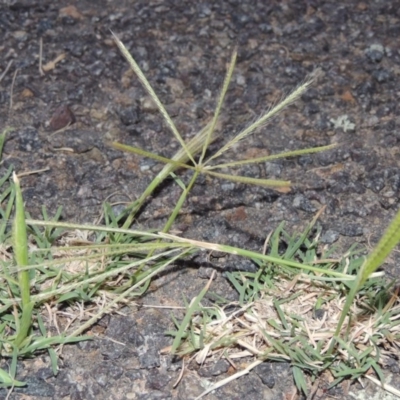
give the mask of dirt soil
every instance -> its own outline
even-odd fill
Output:
[[[374,244],[397,211],[400,194],[399,141],[400,1],[303,1],[293,0],[279,1],[103,0],[93,1],[11,0],[0,2],[0,128],[10,125],[16,128],[7,139],[0,173],[12,164],[19,173],[46,169],[22,178],[25,202],[32,216],[40,219],[43,204],[53,214],[61,204],[65,221],[93,222],[100,214],[103,201],[126,201],[137,198],[161,166],[155,162],[114,150],[107,145],[113,139],[169,156],[175,152],[178,145],[112,41],[111,28],[131,51],[186,138],[191,137],[210,120],[233,47],[238,45],[238,62],[224,110],[224,135],[231,137],[302,81],[318,67],[323,71],[319,79],[304,97],[228,154],[233,159],[339,142],[337,149],[325,153],[242,168],[238,174],[291,180],[295,185],[288,195],[273,190],[204,178],[194,189],[177,224],[187,237],[261,250],[265,237],[284,219],[290,232],[302,229],[321,207],[327,206],[319,221],[323,228],[322,242],[346,249],[353,243]],[[210,384],[233,373],[226,361],[202,368],[191,364],[180,384],[174,388],[182,363],[159,352],[172,341],[163,333],[171,327],[170,310],[133,306],[102,320],[93,330],[100,338],[64,348],[61,369],[57,377],[53,377],[47,355],[20,364],[18,379],[28,381],[28,387],[14,390],[11,399],[194,399]],[[289,365],[266,363],[254,371],[209,395],[206,399],[291,399],[294,388]],[[190,299],[199,292],[210,275],[208,267],[191,264],[156,279],[147,295],[140,300],[141,305],[183,306],[183,296]],[[180,194],[180,188],[170,180],[161,187],[141,214],[138,222],[141,227],[160,227]],[[359,383],[326,391],[323,381],[314,398],[384,398],[375,386],[365,380],[363,391]],[[219,262],[213,290],[229,298],[236,296],[223,275],[224,268],[252,269],[251,263],[227,257]],[[397,276],[399,255],[394,253],[384,268],[390,276]],[[400,388],[399,367],[387,372],[391,384]],[[42,41],[42,72],[39,68],[40,41]],[[3,399],[7,392],[0,390]]]

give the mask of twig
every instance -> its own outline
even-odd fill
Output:
[[[19,179],[20,178],[24,176],[27,176],[44,172],[51,170],[49,169],[51,168],[47,167],[46,168],[35,170],[23,172],[18,174]]]
[[[10,92],[10,97],[9,110],[9,114],[8,118],[10,119],[12,111],[13,101],[13,93],[16,77],[18,73],[19,69],[17,68],[14,73],[14,75],[12,81]]]
[[[39,73],[42,77],[43,76],[46,74],[43,72],[42,65],[42,59],[43,43],[43,39],[44,38],[40,37],[39,42]]]
[[[173,389],[174,387],[175,389],[181,380],[183,376],[185,367],[184,359],[182,359],[182,366],[181,371],[176,381],[173,385]]]
[[[0,82],[1,82],[7,73],[11,66],[13,62],[13,60],[10,60],[7,65],[4,71],[0,76]]]
[[[199,396],[194,400],[198,400],[214,390],[215,390],[240,377],[249,373],[255,367],[263,362],[263,360],[256,360],[256,361],[249,365],[248,367],[241,371],[231,376],[216,383],[210,387]]]

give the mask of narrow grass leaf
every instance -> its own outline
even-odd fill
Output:
[[[150,95],[153,100],[157,106],[164,119],[176,138],[179,142],[186,153],[189,159],[196,165],[192,155],[185,143],[183,139],[177,129],[174,123],[156,94],[145,76],[138,65],[124,45],[112,31],[112,34],[117,45],[121,52],[128,62],[132,69],[138,77],[141,83],[145,89]]]
[[[66,337],[62,335],[58,336],[43,338],[36,338],[36,340],[27,346],[26,346],[19,351],[20,356],[27,355],[31,355],[38,351],[43,350],[48,350],[52,346],[57,345],[78,343],[79,342],[92,339],[90,336],[71,337],[71,336]]]
[[[16,264],[20,267],[24,267],[28,265],[28,254],[27,231],[26,227],[23,200],[18,178],[14,172],[14,180],[16,196],[16,206],[13,230],[13,241],[14,253]],[[21,272],[19,275],[19,282],[21,291],[22,307],[30,302],[30,298],[29,294],[30,288],[29,274],[26,272]]]
[[[13,227],[13,243],[15,260],[18,267],[26,267],[28,264],[28,253],[27,232],[22,194],[17,175],[14,172],[13,176],[16,196],[15,205],[15,215]],[[21,306],[22,312],[19,325],[19,329],[14,343],[18,348],[24,341],[30,328],[32,321],[32,312],[34,305],[30,298],[30,275],[29,271],[23,270],[18,273],[19,287],[21,299]]]
[[[323,146],[312,148],[303,149],[297,150],[284,152],[282,153],[249,159],[234,161],[227,163],[220,164],[209,166],[206,168],[210,170],[225,168],[230,167],[235,167],[244,165],[253,164],[272,161],[278,159],[292,157],[306,154],[310,154],[318,152],[326,151],[337,147],[337,144],[332,144],[330,145]]]
[[[211,141],[212,134],[216,126],[218,118],[219,117],[224,100],[227,91],[231,80],[234,68],[236,63],[237,53],[237,48],[235,48],[232,53],[231,60],[224,80],[223,85],[221,92],[213,118],[211,124],[211,126],[205,139],[202,152],[199,161],[200,166],[204,158],[209,145]]]
[[[240,284],[238,280],[236,279],[235,274],[230,273],[232,272],[227,272],[226,275],[229,280],[232,284],[239,294],[239,304],[243,307],[245,295],[245,291],[244,286]]]
[[[198,172],[196,171],[192,177],[187,187],[181,194],[168,220],[163,228],[162,232],[167,233],[170,229],[177,217],[186,199],[198,176]]]
[[[132,223],[137,212],[142,206],[146,200],[154,191],[158,186],[162,182],[178,167],[172,163],[167,163],[152,181],[139,198],[127,208],[131,208],[130,212],[123,225],[124,229],[128,228]],[[197,154],[202,148],[206,136],[210,128],[210,124],[207,124],[204,128],[197,133],[193,138],[188,141],[187,146],[193,156]],[[184,149],[180,148],[171,160],[174,161],[185,164],[189,159]],[[215,140],[218,136],[214,134],[211,139],[211,141]],[[116,236],[119,240],[120,235]]]
[[[366,263],[362,266],[361,271],[361,278],[359,283],[360,287],[368,278],[373,272],[375,272],[384,261],[393,249],[400,241],[400,212],[399,210],[395,217],[378,243],[372,252],[368,257]]]
[[[284,329],[288,330],[289,328],[286,318],[284,313],[280,307],[279,301],[273,300],[273,304],[281,322],[284,328]]]
[[[5,209],[6,210],[0,210],[1,215],[0,230],[0,242],[4,244],[8,236],[6,233],[8,225],[8,221],[10,220],[12,211],[14,205],[15,197],[15,187],[11,186],[5,190],[3,194],[5,195],[3,199],[3,195],[0,199],[0,204],[3,204],[4,199],[8,197],[7,205]]]
[[[297,388],[301,391],[307,396],[308,392],[306,380],[303,372],[299,367],[294,365],[292,368],[294,380],[297,387]]]
[[[8,133],[14,129],[15,128],[10,127],[6,127],[2,132],[0,135],[0,162],[2,159],[2,154],[4,145],[6,138],[7,133]]]
[[[301,246],[303,246],[311,230],[312,229],[322,213],[326,207],[322,207],[317,213],[314,217],[312,221],[308,224],[306,228],[301,235],[297,241],[297,242],[290,246],[288,248],[284,255],[284,258],[289,259],[293,259],[294,256]]]
[[[247,184],[252,184],[260,186],[271,187],[273,188],[276,187],[290,188],[290,181],[270,180],[258,178],[253,178],[245,176],[240,176],[227,174],[219,173],[205,169],[204,168],[203,172],[209,175],[219,178],[231,181],[236,182]]]
[[[372,368],[373,368],[379,379],[383,386],[385,383],[385,377],[383,372],[381,368],[375,360],[371,359],[370,362]]]
[[[198,241],[160,232],[159,235],[165,238],[180,242],[189,243],[195,247],[224,252],[249,258],[253,260],[268,262],[281,266],[282,265],[315,272],[319,274],[340,278],[342,280],[354,281],[354,276],[349,275],[333,270],[325,270],[327,269],[307,265],[293,261],[270,256],[255,252],[230,246]]]
[[[296,100],[306,91],[313,81],[313,77],[305,82],[296,89],[275,106],[269,111],[248,127],[241,132],[234,138],[231,140],[206,161],[207,163],[216,158],[220,156],[229,149],[237,143],[252,133],[257,129],[265,125],[267,121],[276,115]]]
[[[173,342],[171,349],[171,354],[175,354],[178,348],[182,342],[183,337],[186,333],[186,330],[189,325],[193,315],[199,308],[200,303],[206,294],[214,278],[214,272],[207,284],[196,297],[188,308],[184,318],[182,322],[179,327],[178,331]]]
[[[42,226],[48,226],[59,227],[69,229],[74,229],[87,230],[95,232],[99,232],[118,233],[126,234],[132,236],[152,238],[158,239],[160,236],[157,234],[146,231],[143,231],[111,227],[94,225],[89,225],[69,223],[57,221],[45,221],[39,220],[27,219],[26,222],[27,225]]]
[[[49,356],[50,358],[53,375],[56,376],[59,370],[58,365],[58,358],[57,354],[54,349],[50,347],[48,350]]]
[[[181,167],[189,169],[196,169],[192,166],[190,166],[182,162],[177,161],[143,150],[139,148],[123,144],[117,142],[113,142],[112,147],[119,150],[136,154],[162,162],[166,164],[170,164],[175,167]]]
[[[2,369],[0,369],[0,388],[20,387],[26,386],[26,382],[24,382],[18,381],[12,378],[7,372]]]

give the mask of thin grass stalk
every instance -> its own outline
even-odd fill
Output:
[[[203,149],[199,160],[199,164],[201,164],[205,156],[207,150],[211,141],[212,134],[216,126],[218,118],[220,114],[226,93],[228,89],[233,73],[234,68],[236,63],[237,53],[237,47],[233,51],[228,69],[224,80],[222,89],[213,118],[210,129],[208,133],[204,142]]]
[[[167,163],[147,187],[140,197],[128,207],[133,207],[129,215],[123,225],[123,229],[127,229],[132,223],[138,210],[142,207],[147,198],[151,195],[161,182],[162,182],[168,177],[170,173],[176,170],[180,166],[175,163],[176,162],[180,164],[185,164],[189,159],[184,149],[180,148],[172,158],[173,163]],[[188,142],[187,147],[193,156],[199,152],[202,148],[206,136],[212,125],[208,124],[201,130]],[[214,140],[217,137],[214,135],[210,140]],[[191,165],[186,168],[192,169]]]
[[[153,100],[156,104],[158,108],[164,119],[176,138],[179,142],[184,150],[188,158],[196,165],[196,163],[192,155],[179,132],[176,127],[174,123],[156,94],[145,76],[138,65],[124,45],[113,32],[111,32],[118,47],[139,79],[141,83],[145,89],[150,95]]]
[[[115,247],[118,245],[102,245],[102,247],[96,246],[75,246],[56,249],[59,251],[89,250],[88,251],[94,250],[98,251],[94,254],[87,254],[82,256],[58,258],[53,261],[48,261],[24,267],[9,268],[9,272],[13,273],[32,269],[36,269],[45,267],[48,269],[57,267],[63,264],[68,264],[74,262],[80,262],[82,263],[90,261],[95,261],[101,258],[110,258],[117,255],[126,254],[132,252],[145,255],[145,252],[175,248],[183,248],[182,243],[167,243],[158,241],[143,245],[131,244],[133,243],[119,245],[120,249],[112,251],[103,251],[108,247]],[[5,277],[3,279],[9,280],[9,278]]]
[[[315,79],[311,78],[301,85],[269,111],[248,127],[241,132],[234,138],[225,145],[213,155],[207,159],[207,161],[203,164],[208,164],[211,160],[215,159],[220,156],[229,149],[237,143],[252,133],[257,129],[265,125],[267,121],[276,115],[296,100],[306,91],[313,81]]]
[[[214,278],[215,271],[213,271],[212,275],[206,285],[201,291],[191,302],[189,306],[186,311],[185,315],[173,341],[171,348],[171,354],[175,354],[182,341],[182,339],[186,331],[186,329],[189,324],[193,314],[199,310],[199,306],[201,301],[209,289]]]
[[[2,154],[4,145],[6,138],[7,133],[13,130],[15,128],[10,127],[6,127],[2,132],[0,135],[0,161],[2,158]]]
[[[254,164],[262,162],[267,162],[282,158],[284,158],[319,152],[330,150],[337,147],[337,143],[329,145],[312,148],[303,149],[291,151],[260,157],[249,159],[236,161],[215,165],[205,167],[205,171],[230,167],[234,167],[251,164]]]
[[[28,219],[26,221],[27,225],[39,226],[52,227],[56,227],[70,229],[74,229],[87,230],[97,232],[117,233],[130,235],[133,236],[145,237],[151,239],[151,238],[155,239],[159,238],[159,234],[149,232],[120,228],[108,227],[104,226],[92,225],[84,225],[72,223],[68,223],[57,221],[48,221]]]
[[[184,202],[186,199],[198,176],[199,171],[195,171],[189,184],[183,191],[175,207],[168,220],[163,228],[162,232],[167,233],[176,219],[182,207]],[[137,271],[134,275],[135,278],[142,270],[146,262],[145,260],[142,265],[140,265]],[[151,250],[146,256],[146,260],[153,255],[155,250]],[[160,239],[155,243],[159,244],[162,239]]]
[[[175,168],[175,169],[180,167],[183,168],[195,170],[196,168],[183,162],[178,161],[152,153],[136,147],[123,144],[117,142],[113,142],[112,145],[114,148],[123,151],[128,152],[153,159],[154,160],[159,161],[165,164],[171,164],[171,167]]]
[[[175,242],[181,242],[190,244],[195,247],[207,250],[217,251],[245,257],[253,260],[257,260],[271,263],[277,265],[283,265],[316,273],[316,276],[312,277],[315,279],[321,279],[319,275],[328,275],[332,277],[337,278],[342,281],[354,281],[355,277],[341,272],[315,267],[297,262],[276,257],[266,255],[248,250],[243,249],[226,245],[198,241],[160,232],[159,235],[164,238],[172,240]]]
[[[176,219],[189,193],[196,181],[199,174],[199,171],[195,171],[187,188],[182,192],[180,197],[174,209],[169,218],[162,231],[164,233],[168,233],[169,230]]]
[[[2,194],[9,197],[7,204],[6,209],[3,213],[4,220],[0,223],[0,240],[5,240],[7,227],[8,226],[8,222],[10,219],[15,199],[15,192],[14,188],[11,186]],[[0,198],[0,203],[4,203],[1,201],[3,200],[1,195]]]
[[[46,300],[59,295],[70,292],[80,287],[84,284],[89,284],[98,282],[102,282],[106,281],[109,277],[116,276],[125,272],[133,268],[141,266],[143,264],[143,260],[138,260],[123,266],[119,267],[113,269],[91,277],[86,279],[83,283],[81,281],[63,285],[62,287],[43,293],[38,294],[32,296],[32,299],[36,300],[37,302]],[[180,250],[182,250],[178,248],[174,248],[152,256],[148,258],[147,262],[151,262],[163,257],[167,257],[172,256],[172,254]],[[187,248],[190,249],[193,247],[189,245]]]
[[[204,173],[218,178],[235,182],[243,183],[248,184],[253,184],[259,186],[271,187],[290,188],[291,182],[289,181],[276,180],[272,180],[257,178],[253,178],[245,176],[240,176],[236,175],[226,174],[216,172],[207,170],[203,170]]]

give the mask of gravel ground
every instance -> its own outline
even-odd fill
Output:
[[[0,127],[11,125],[17,129],[8,136],[0,173],[13,163],[18,172],[47,169],[23,178],[24,198],[33,217],[39,217],[44,204],[52,214],[62,204],[64,221],[91,222],[100,214],[102,202],[110,196],[113,202],[137,198],[161,166],[155,162],[111,149],[108,144],[113,139],[169,156],[178,146],[113,42],[110,29],[115,32],[133,54],[185,137],[190,137],[210,120],[234,44],[239,48],[238,62],[225,106],[224,135],[231,137],[301,82],[318,67],[323,71],[317,83],[296,103],[231,152],[228,157],[254,156],[338,142],[337,149],[324,153],[243,168],[238,173],[254,177],[289,179],[295,184],[291,193],[283,194],[267,189],[204,178],[195,188],[178,222],[186,237],[260,250],[266,235],[284,219],[292,232],[302,228],[323,205],[327,207],[320,220],[324,230],[322,240],[345,249],[355,242],[374,244],[397,210],[400,191],[398,112],[400,61],[400,1],[239,1],[139,0],[57,1],[11,0],[0,3]],[[120,315],[107,316],[95,329],[101,338],[64,349],[62,371],[53,378],[47,357],[22,362],[17,378],[30,382],[26,388],[15,390],[11,399],[192,399],[203,391],[207,382],[219,380],[233,372],[223,360],[211,367],[191,366],[178,388],[173,388],[182,364],[158,352],[171,342],[163,333],[172,326],[168,311],[133,306]],[[288,365],[264,363],[254,371],[209,395],[206,399],[287,399],[295,389]],[[182,305],[182,294],[191,299],[205,284],[208,270],[192,264],[158,278],[141,304]],[[181,192],[172,182],[165,182],[139,217],[140,226],[160,227]],[[362,392],[360,384],[340,386],[328,392],[321,386],[314,398],[383,398],[367,381]],[[213,290],[229,297],[234,294],[219,270]],[[384,267],[389,275],[398,276],[396,252]],[[224,265],[239,268],[250,267],[242,261],[227,258]],[[392,385],[400,387],[398,367],[389,372]],[[38,68],[42,41],[42,72]]]

